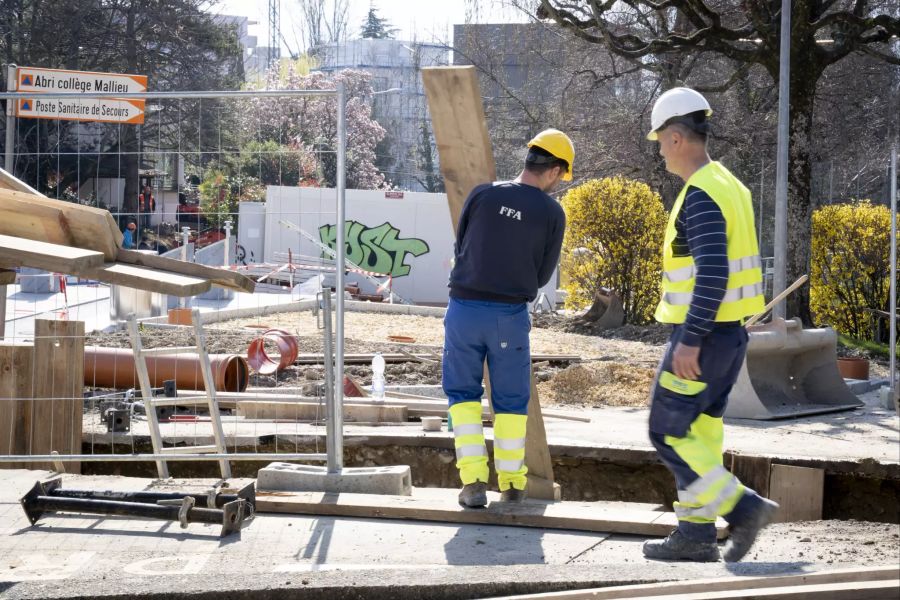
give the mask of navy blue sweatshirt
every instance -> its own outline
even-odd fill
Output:
[[[706,335],[712,330],[715,317],[726,291],[728,274],[726,223],[721,210],[705,191],[691,185],[687,191],[682,208],[676,219],[676,237],[672,244],[673,254],[677,256],[692,256],[695,264],[695,285],[681,340],[686,346],[699,346]]]
[[[519,303],[535,300],[539,288],[547,284],[559,260],[565,227],[565,215],[561,206],[551,197],[536,187],[514,182],[498,182],[478,186],[471,192],[463,208],[458,227],[455,248],[455,265],[450,276],[450,296],[454,298]]]

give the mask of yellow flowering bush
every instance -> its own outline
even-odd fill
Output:
[[[592,302],[596,291],[603,287],[613,289],[623,301],[626,323],[642,324],[650,321],[658,301],[662,262],[661,251],[667,219],[667,214],[659,196],[645,184],[621,176],[588,181],[568,191],[560,201],[568,217],[561,264],[563,287],[567,292],[566,307],[583,308]]]
[[[838,204],[822,207],[814,212],[812,218],[812,240],[810,306],[817,323],[830,325],[840,333],[861,340],[870,340],[873,336],[871,315],[865,308],[887,310],[890,278],[890,212],[886,206],[874,206],[867,200],[852,204]]]

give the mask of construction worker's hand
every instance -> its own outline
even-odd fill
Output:
[[[697,380],[701,374],[700,365],[699,366],[700,347],[687,346],[679,342],[676,346],[672,356],[672,369],[675,375],[680,378],[690,380]]]

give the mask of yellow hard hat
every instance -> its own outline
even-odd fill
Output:
[[[567,171],[563,174],[562,179],[566,181],[572,180],[572,172],[575,155],[574,146],[570,138],[564,133],[556,129],[551,128],[541,132],[528,142],[528,148],[537,147],[566,162],[569,165]]]

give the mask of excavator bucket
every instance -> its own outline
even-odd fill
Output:
[[[725,417],[762,420],[784,419],[853,409],[863,405],[845,383],[837,368],[837,334],[830,328],[804,330],[799,319],[786,321],[778,319],[768,324],[749,328],[749,339],[746,358],[738,378],[730,394]]]

